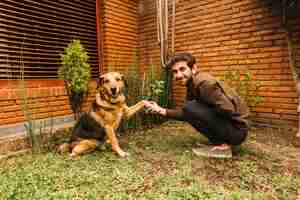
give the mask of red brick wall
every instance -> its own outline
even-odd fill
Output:
[[[207,71],[217,76],[222,75],[228,67],[251,70],[255,75],[256,79],[262,81],[263,87],[260,93],[265,99],[264,103],[254,108],[254,113],[258,121],[270,123],[277,123],[295,125],[297,121],[296,110],[296,95],[291,75],[288,66],[287,47],[281,23],[281,18],[271,12],[270,8],[259,0],[223,0],[217,1],[177,0],[176,13],[175,46],[176,52],[189,51],[195,55],[202,70]],[[105,0],[103,5],[104,59],[104,71],[111,67],[117,70],[123,70],[132,66],[133,56],[136,51],[140,58],[141,68],[147,68],[152,64],[159,66],[159,51],[157,40],[155,1],[145,0]],[[37,108],[36,114],[37,118],[47,117],[51,115],[65,115],[71,113],[69,107],[67,98],[65,94],[62,81],[29,81],[29,94],[43,104]],[[0,124],[9,124],[23,121],[20,104],[20,100],[16,97],[18,85],[11,81],[0,81]],[[177,104],[181,105],[184,92],[182,88],[174,86],[174,94]],[[293,20],[295,31],[293,36],[295,42],[299,42],[299,20]],[[299,63],[299,45],[297,44],[296,58]]]
[[[131,68],[136,61],[135,59],[135,55],[139,56],[138,55],[138,14],[137,10],[138,6],[138,0],[104,0],[103,5],[103,28],[104,38],[103,44],[104,54],[103,52],[104,60],[104,71],[110,70],[119,71],[123,71],[126,69]]]
[[[70,109],[68,98],[64,88],[63,81],[57,80],[30,80],[26,81],[27,89],[28,105],[31,115],[29,116],[35,119],[52,118],[50,117],[69,115],[73,113]],[[22,109],[22,102],[23,95],[22,88],[17,81],[10,80],[6,81],[2,80],[0,83],[0,126],[6,124],[12,124],[21,122],[25,121]],[[96,82],[91,80],[90,89],[90,93],[88,100],[85,102],[84,107],[86,109],[93,98],[95,92]]]
[[[140,64],[143,69],[148,69],[152,65],[159,69],[160,65],[160,51],[157,34],[157,23],[156,14],[155,1],[151,0],[144,0],[139,2],[139,9],[138,11],[139,15],[138,19],[139,19],[138,23],[139,37],[139,44],[140,60]]]
[[[253,114],[259,122],[289,125],[296,125],[297,121],[296,109],[297,101],[294,85],[288,64],[288,59],[287,44],[285,38],[284,31],[281,25],[281,18],[271,9],[269,5],[260,0],[225,0],[215,1],[211,0],[207,1],[191,0],[176,0],[176,7],[175,50],[178,52],[188,51],[194,54],[198,60],[198,64],[201,69],[217,76],[223,75],[225,70],[230,67],[234,69],[249,69],[254,75],[256,80],[262,81],[262,87],[259,94],[264,97],[264,102],[253,109]],[[150,38],[155,38],[156,26],[152,21],[156,18],[155,13],[155,9],[152,4],[145,0],[144,3],[148,14],[147,17],[148,21],[144,21],[141,30],[150,30],[144,35]],[[184,91],[181,87],[174,86],[174,95],[178,106],[183,102]],[[298,41],[300,20],[296,19],[293,22],[295,28],[294,41]],[[152,47],[154,39],[148,40],[145,36],[141,42],[144,46]],[[299,63],[299,55],[300,51],[297,50],[296,58]],[[159,52],[154,52],[150,55],[155,56]],[[298,43],[295,47],[299,47]]]

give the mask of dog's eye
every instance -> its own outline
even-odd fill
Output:
[[[121,81],[121,79],[120,78],[116,78],[116,81]]]
[[[109,83],[109,80],[107,79],[103,81],[105,82],[103,83]]]

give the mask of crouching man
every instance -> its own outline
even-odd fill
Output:
[[[187,88],[186,103],[179,110],[162,108],[154,102],[147,102],[146,107],[152,112],[166,117],[188,122],[191,125],[198,131],[207,137],[211,144],[212,145],[202,145],[198,148],[193,149],[193,152],[197,155],[220,158],[228,158],[232,157],[232,151],[231,147],[234,145],[239,145],[245,141],[249,127],[247,119],[249,112],[248,107],[235,91],[219,81],[208,73],[201,72],[197,69],[196,60],[190,53],[179,53],[170,59],[167,66],[172,73],[174,80]]]

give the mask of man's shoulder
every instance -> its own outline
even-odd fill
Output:
[[[206,72],[200,72],[200,71],[196,73],[193,78],[193,81],[195,85],[201,84],[205,82],[208,83],[216,83],[217,81],[217,79],[213,76],[210,74]]]

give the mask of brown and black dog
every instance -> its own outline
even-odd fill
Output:
[[[143,100],[132,106],[128,107],[126,103],[126,99],[124,95],[124,87],[125,87],[123,75],[117,72],[110,72],[100,76],[98,87],[95,100],[90,108],[89,112],[83,114],[75,125],[69,143],[62,144],[58,150],[62,152],[71,151],[71,156],[73,157],[87,153],[95,150],[100,144],[104,142],[106,135],[107,137],[107,142],[111,144],[112,148],[119,156],[124,157],[130,154],[121,149],[115,132],[117,128],[118,128],[123,117],[129,118],[144,107],[145,103]]]

